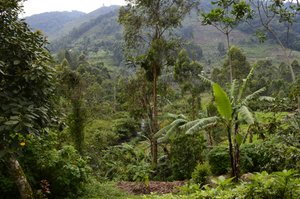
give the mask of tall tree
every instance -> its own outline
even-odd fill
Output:
[[[249,4],[242,0],[219,0],[211,3],[214,5],[214,8],[209,11],[211,12],[206,13],[202,13],[202,24],[207,25],[211,25],[213,26],[222,33],[226,36],[227,46],[228,52],[230,49],[230,34],[239,23],[248,19],[252,17],[252,10]],[[233,72],[231,60],[231,56],[232,55],[228,54],[229,65],[230,83],[232,83],[234,78],[233,76]]]
[[[260,27],[261,27],[272,36],[280,47],[283,53],[286,62],[289,68],[292,81],[295,83],[296,81],[296,77],[291,58],[292,58],[292,50],[290,44],[290,31],[292,26],[295,21],[297,16],[299,16],[300,6],[299,1],[285,0],[282,1],[278,0],[250,0],[250,2],[259,16],[259,20],[258,27],[252,26],[257,29],[257,34],[259,37],[260,41],[264,41],[266,39],[266,35]],[[298,105],[298,110],[300,113],[300,97],[297,97]],[[278,29],[278,25],[279,26],[283,27]],[[285,36],[281,37],[284,32]]]
[[[198,4],[196,0],[126,0],[128,4],[120,9],[119,16],[119,21],[125,28],[124,32],[126,47],[126,53],[127,58],[134,58],[133,61],[146,70],[147,81],[152,82],[152,103],[150,123],[151,123],[151,144],[152,164],[155,168],[157,164],[157,156],[158,152],[157,145],[157,140],[153,135],[158,131],[159,127],[157,118],[158,114],[157,106],[157,94],[158,78],[163,68],[171,65],[174,63],[174,59],[172,55],[174,53],[174,49],[179,45],[174,34],[174,29],[181,25],[182,20],[191,9]]]
[[[205,90],[205,86],[202,81],[199,80],[198,74],[201,74],[203,69],[202,65],[200,65],[200,63],[196,61],[191,61],[188,56],[188,54],[186,50],[181,50],[176,61],[174,69],[174,77],[176,81],[180,84],[182,92],[187,92],[191,94],[191,99],[190,97],[191,105],[191,117],[192,119],[196,119],[196,117],[201,108],[201,96],[200,96]]]
[[[42,35],[38,32],[31,32],[26,23],[18,19],[18,15],[22,9],[21,4],[23,0],[2,0],[0,4],[0,84],[0,151],[4,156],[4,160],[7,164],[11,174],[19,190],[22,199],[33,199],[33,193],[22,168],[17,159],[18,153],[22,146],[26,145],[26,136],[30,134],[33,135],[38,135],[44,132],[46,127],[51,123],[52,113],[52,105],[51,101],[54,89],[53,76],[53,72],[49,65],[50,58],[49,54],[44,47],[45,41]]]

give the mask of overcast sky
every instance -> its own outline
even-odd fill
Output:
[[[125,4],[125,0],[26,0],[24,4],[24,10],[25,12],[24,16],[28,16],[45,12],[56,11],[69,11],[76,10],[88,13],[101,7],[104,5],[106,6],[113,5],[123,5]]]

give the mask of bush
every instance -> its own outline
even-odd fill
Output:
[[[207,179],[210,174],[210,164],[209,166],[208,162],[203,163],[205,164],[198,164],[192,174],[192,178],[195,183],[200,184],[200,186],[204,185],[207,181]]]
[[[144,150],[140,149],[136,146],[131,145],[124,143],[125,144],[114,146],[108,147],[107,149],[102,151],[102,157],[100,157],[100,166],[99,171],[102,171],[102,175],[105,179],[103,180],[113,180],[138,181],[142,181],[146,179],[150,175],[151,171],[151,166],[149,163],[149,157],[145,154]]]
[[[88,180],[91,170],[86,160],[82,158],[74,147],[69,145],[65,145],[59,148],[58,137],[57,133],[48,133],[50,134],[41,136],[41,138],[33,137],[29,139],[25,148],[20,162],[28,173],[29,178],[33,187],[37,190],[42,190],[41,181],[49,185],[50,194],[46,194],[48,198],[56,198],[74,197],[78,195],[82,192],[83,186]]]
[[[299,169],[300,152],[299,148],[291,146],[287,146],[286,144],[279,142],[275,140],[271,140],[267,141],[259,141],[252,143],[248,143],[241,146],[241,168],[242,172],[259,172],[263,171],[272,172],[278,171],[286,169]]]
[[[296,199],[300,198],[300,185],[299,187],[300,180],[297,175],[293,170],[285,170],[281,172],[275,172],[269,175],[267,172],[257,173],[252,177],[250,182],[242,182],[241,184],[237,184],[231,183],[232,177],[231,179],[219,178],[216,182],[216,187],[212,188],[208,186],[201,190],[197,190],[193,193],[189,195],[181,196],[178,198],[185,198],[194,199],[198,198],[213,199],[217,198],[232,199],[242,198],[261,199],[271,199],[275,198],[286,199]]]
[[[208,153],[207,158],[209,162],[210,168],[211,166],[211,171],[213,175],[220,175],[228,173],[230,169],[230,160],[228,148],[225,146],[220,145],[220,146],[215,147]]]
[[[195,136],[187,135],[176,135],[175,137],[171,139],[171,154],[172,176],[174,180],[181,180],[190,179],[191,175],[195,168],[198,162],[203,160],[202,153],[204,149],[205,145],[205,141],[204,140],[203,135],[193,135]]]

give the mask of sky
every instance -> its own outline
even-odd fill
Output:
[[[107,6],[114,5],[125,5],[125,0],[28,0],[22,5],[24,5],[24,9],[25,13],[23,15],[24,17],[45,12],[56,11],[69,11],[76,10],[81,11],[87,13],[95,10],[103,6],[103,5]]]

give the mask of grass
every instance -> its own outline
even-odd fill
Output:
[[[98,182],[95,180],[94,180],[87,185],[85,194],[84,195],[84,196],[77,198],[80,199],[141,199],[144,197],[140,196],[131,195],[117,188],[115,182],[110,182],[102,183]]]

